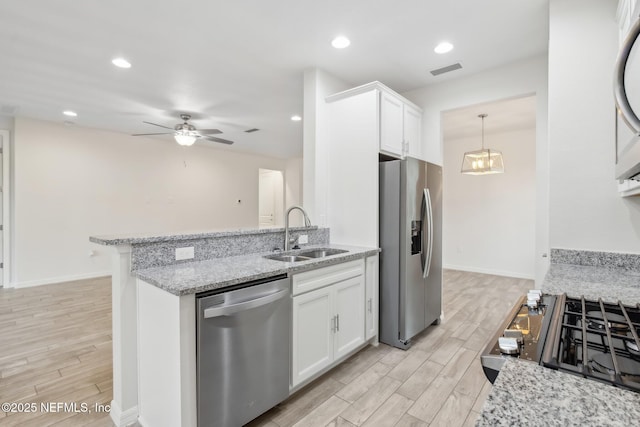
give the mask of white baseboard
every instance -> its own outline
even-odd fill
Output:
[[[113,273],[109,270],[106,271],[65,276],[43,279],[33,280],[31,281],[15,282],[4,287],[8,288],[21,288],[44,285],[61,283],[80,280],[97,278],[109,276]]]
[[[114,424],[118,427],[125,427],[130,425],[138,421],[138,410],[137,406],[135,406],[123,412],[122,413],[120,406],[115,400],[111,400],[111,407],[110,416]]]
[[[533,274],[501,270],[488,269],[473,267],[454,265],[450,265],[448,264],[443,266],[444,269],[457,270],[461,271],[478,273],[517,278],[524,279],[535,280],[535,275]]]

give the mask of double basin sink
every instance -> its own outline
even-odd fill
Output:
[[[323,258],[328,256],[340,254],[348,252],[347,250],[327,248],[317,248],[304,251],[294,254],[281,254],[271,255],[265,256],[265,258],[284,262],[294,262],[307,261],[312,259]]]

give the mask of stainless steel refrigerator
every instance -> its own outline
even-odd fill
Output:
[[[440,166],[410,158],[405,160],[382,161],[379,166],[380,192],[379,220],[380,228],[379,232],[381,252],[380,259],[380,310],[379,341],[406,350],[411,344],[411,339],[430,325],[439,323],[441,312],[442,278],[442,170]]]

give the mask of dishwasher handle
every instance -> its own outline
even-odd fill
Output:
[[[228,316],[238,312],[255,308],[271,303],[280,299],[287,295],[289,289],[285,289],[267,295],[262,297],[227,306],[206,308],[204,311],[204,319],[209,318],[223,316]]]

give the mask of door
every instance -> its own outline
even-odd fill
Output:
[[[259,208],[259,228],[265,228],[282,226],[284,213],[284,177],[282,171],[263,169],[259,168],[258,204]]]
[[[426,249],[422,243],[422,236],[426,230],[422,215],[422,207],[424,190],[426,186],[426,162],[410,158],[401,162],[401,188],[400,237],[401,241],[400,248],[400,336],[401,340],[407,341],[425,328],[425,314],[424,310],[425,292],[425,280],[423,276],[423,253]]]
[[[365,342],[364,331],[363,325],[365,320],[364,307],[362,303],[364,300],[364,278],[362,275],[349,279],[332,286],[334,290],[335,309],[336,317],[334,329],[335,333],[335,344],[334,359],[339,359],[358,347]]]
[[[380,116],[380,150],[386,153],[394,156],[400,158],[404,156],[403,147],[403,103],[399,99],[392,95],[381,91]]]
[[[275,181],[272,171],[260,169],[259,174],[259,227],[273,227],[275,224],[275,213],[276,203],[275,190],[276,192]]]
[[[426,278],[425,303],[425,326],[439,321],[442,309],[442,190],[443,186],[442,177],[442,167],[427,162],[427,186],[430,199],[431,214],[430,219],[432,223],[430,229],[432,233],[431,244],[429,273]]]
[[[292,387],[297,385],[329,365],[333,360],[333,340],[332,321],[334,314],[332,309],[331,286],[297,296],[293,298],[292,375]]]
[[[11,264],[10,257],[10,249],[11,245],[10,238],[10,199],[10,161],[10,136],[9,131],[0,129],[0,163],[1,167],[0,180],[0,194],[2,218],[0,225],[1,246],[0,269],[2,272],[0,287],[6,287],[10,285],[10,273],[9,268]]]

